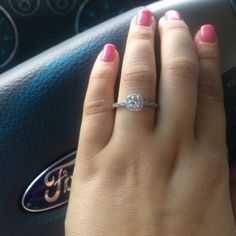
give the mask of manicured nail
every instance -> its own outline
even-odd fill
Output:
[[[181,20],[182,18],[179,12],[174,10],[169,10],[171,11],[167,11],[165,14],[165,18],[168,20]]]
[[[103,49],[102,56],[102,60],[105,62],[111,62],[113,61],[115,57],[115,53],[116,49],[115,45],[111,44],[106,44]]]
[[[143,26],[150,26],[152,22],[152,12],[148,9],[143,9],[139,11],[137,19],[137,24]]]
[[[214,43],[216,39],[215,27],[213,25],[207,24],[208,25],[203,25],[201,28],[200,33],[201,31],[200,36],[201,34],[201,40],[204,42],[210,43]]]

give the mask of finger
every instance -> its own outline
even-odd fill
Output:
[[[124,101],[129,94],[137,93],[142,95],[145,99],[155,101],[156,93],[156,70],[154,48],[155,26],[155,21],[150,11],[146,9],[140,11],[137,17],[132,20],[128,37],[121,76],[121,80],[118,101]],[[119,108],[116,115],[115,129],[121,132],[123,131],[128,132],[129,130],[137,132],[140,130],[149,130],[153,128],[155,111],[153,108],[145,108],[139,112],[130,112],[125,109]]]
[[[215,26],[209,25],[203,25],[201,29],[197,34],[195,38],[195,42],[200,63],[200,74],[198,96],[198,105],[196,123],[196,137],[205,140],[212,140],[214,144],[217,140],[221,143],[225,143],[225,129],[226,131],[225,122],[225,114],[223,102],[223,93],[220,64],[219,48],[214,27]]]
[[[193,135],[195,114],[196,111],[197,95],[198,73],[199,69],[198,61],[193,41],[188,27],[182,19],[179,13],[175,11],[169,11],[159,20],[159,27],[161,42],[161,65],[162,63],[159,93],[159,100],[160,106],[158,116],[158,124],[157,131],[171,134],[173,136],[176,132],[178,137],[180,133],[182,134]]]
[[[110,138],[113,130],[114,120],[114,110],[112,107],[114,100],[114,87],[119,65],[119,57],[118,53],[115,48],[115,46],[111,44],[107,44],[104,48],[102,53],[98,56],[91,74],[87,92],[84,104],[83,118],[81,127],[79,144],[79,148],[82,148],[84,152],[88,151],[91,155],[94,153],[99,151],[106,145]]]

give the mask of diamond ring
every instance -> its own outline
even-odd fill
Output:
[[[138,112],[143,110],[145,106],[146,107],[150,107],[156,109],[158,108],[158,104],[153,101],[145,100],[142,95],[138,94],[131,94],[127,96],[126,100],[119,102],[113,104],[113,108],[116,108],[125,107],[128,111],[133,112]]]

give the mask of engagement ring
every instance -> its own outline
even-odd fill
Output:
[[[143,110],[145,108],[143,107],[148,107],[156,109],[158,108],[158,104],[153,101],[145,100],[142,95],[138,94],[131,94],[127,96],[126,100],[119,102],[113,104],[113,108],[118,108],[125,107],[128,111],[133,112],[138,112]]]

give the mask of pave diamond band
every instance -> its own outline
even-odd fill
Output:
[[[146,100],[144,99],[142,95],[138,94],[131,94],[127,96],[126,100],[119,102],[113,104],[113,108],[119,108],[124,107],[131,112],[138,112],[143,110],[145,106],[146,107],[150,107],[156,109],[158,108],[158,104],[152,101]]]

